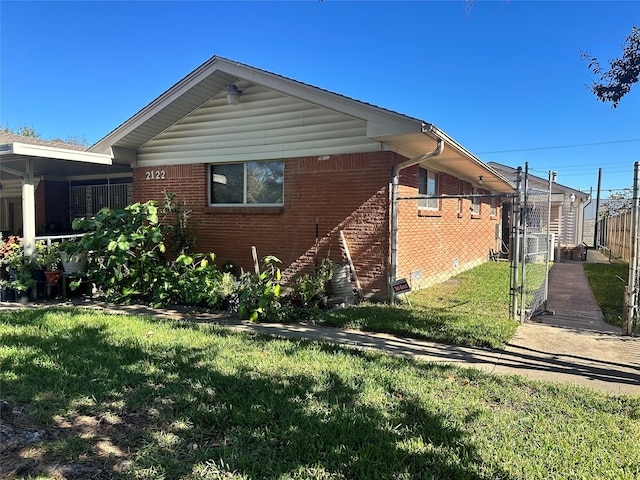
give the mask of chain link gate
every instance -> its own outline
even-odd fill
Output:
[[[549,266],[552,259],[555,241],[551,231],[551,198],[553,178],[553,172],[549,172],[549,186],[546,190],[528,186],[528,165],[523,182],[521,177],[522,171],[518,168],[516,183],[517,193],[514,199],[512,239],[514,247],[511,258],[512,262],[511,287],[512,302],[511,317],[522,322],[547,310],[549,275]]]

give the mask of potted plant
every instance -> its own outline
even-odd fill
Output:
[[[87,265],[87,252],[81,247],[79,242],[73,240],[69,240],[62,243],[59,248],[61,262],[65,273],[70,274],[84,273]]]
[[[10,236],[5,239],[0,236],[0,299],[4,301],[14,301],[15,299],[14,291],[9,287],[10,277],[10,267],[8,262],[9,258],[13,251],[13,244],[17,242],[18,238],[14,236]]]
[[[37,249],[37,260],[44,273],[47,285],[55,285],[59,282],[62,271],[62,262],[60,254],[60,243],[51,243],[47,245],[43,243],[41,249]]]
[[[2,268],[8,272],[8,278],[1,280],[3,291],[8,293],[3,294],[3,299],[6,295],[8,300],[16,299],[22,302],[27,301],[31,290],[37,286],[37,282],[33,277],[32,271],[34,266],[30,258],[24,258],[24,247],[21,239],[14,237],[11,242],[4,244],[2,248]]]

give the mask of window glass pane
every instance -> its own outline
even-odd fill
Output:
[[[418,194],[425,195],[438,196],[437,173],[421,168],[419,170],[419,175]],[[439,199],[419,199],[419,207],[428,209],[437,210],[439,207]]]
[[[247,163],[247,204],[279,204],[283,203],[283,162],[278,161],[274,162],[251,162]]]
[[[211,165],[211,204],[228,204],[243,203],[244,183],[244,164],[221,164],[221,165]]]
[[[479,215],[480,213],[480,207],[481,199],[480,199],[478,190],[474,187],[472,190],[472,196],[473,194],[471,212],[474,215]]]

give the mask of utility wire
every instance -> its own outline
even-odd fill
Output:
[[[491,154],[508,153],[529,151],[542,150],[573,148],[579,147],[601,145],[633,142],[640,141],[640,137],[636,139],[631,139],[614,141],[579,144],[571,145],[555,146],[537,147],[520,149],[508,150],[496,151],[476,152],[476,155]]]

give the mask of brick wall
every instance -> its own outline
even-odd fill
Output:
[[[482,197],[478,216],[471,213],[471,199],[440,199],[438,211],[420,210],[417,200],[403,200],[399,201],[398,238],[398,277],[410,279],[413,287],[418,288],[441,282],[452,276],[486,261],[490,250],[498,247],[496,237],[496,228],[501,219],[500,207],[496,209],[495,215],[490,215],[491,203],[490,197]],[[456,195],[472,193],[472,184],[445,173],[439,173],[439,195]],[[400,180],[399,197],[409,197],[417,195],[418,166],[402,170]],[[479,189],[478,194],[490,193]]]
[[[218,266],[228,261],[245,270],[253,270],[251,246],[256,246],[259,258],[273,254],[282,260],[284,277],[289,280],[304,272],[312,271],[314,263],[328,256],[336,263],[346,263],[346,256],[341,245],[339,231],[343,230],[363,289],[368,296],[385,297],[390,252],[389,237],[389,183],[393,164],[406,159],[391,152],[370,153],[289,159],[284,162],[284,207],[208,207],[208,168],[206,164],[178,165],[135,169],[134,174],[134,201],[162,200],[164,191],[177,194],[176,199],[184,210],[191,210],[191,223],[197,238],[196,250],[216,253]],[[435,277],[441,280],[485,261],[490,249],[496,247],[495,232],[500,219],[500,209],[495,216],[489,216],[490,200],[484,197],[478,216],[470,214],[471,199],[440,200],[440,210],[435,214],[419,210],[417,200],[401,201],[399,205],[399,250],[398,255],[399,277],[412,278],[418,270],[422,277],[413,279],[414,287],[430,284]],[[439,173],[440,195],[470,194],[472,190],[471,184],[448,174]],[[400,178],[399,196],[417,196],[418,166],[402,170]],[[316,220],[318,227],[317,255],[316,250]]]
[[[403,159],[390,151],[373,153],[287,159],[284,164],[284,206],[280,208],[268,207],[208,207],[207,165],[202,164],[139,168],[134,171],[134,201],[161,200],[163,190],[177,194],[176,201],[181,202],[184,209],[192,210],[191,224],[196,230],[197,241],[196,250],[215,252],[218,265],[230,261],[246,270],[253,270],[251,246],[256,246],[259,258],[270,254],[282,259],[285,278],[290,279],[303,272],[312,271],[314,263],[328,256],[336,263],[347,263],[341,244],[339,232],[343,229],[362,287],[369,296],[385,297],[389,255],[389,225],[388,188],[392,164]],[[316,255],[316,220],[318,227],[318,246]]]

